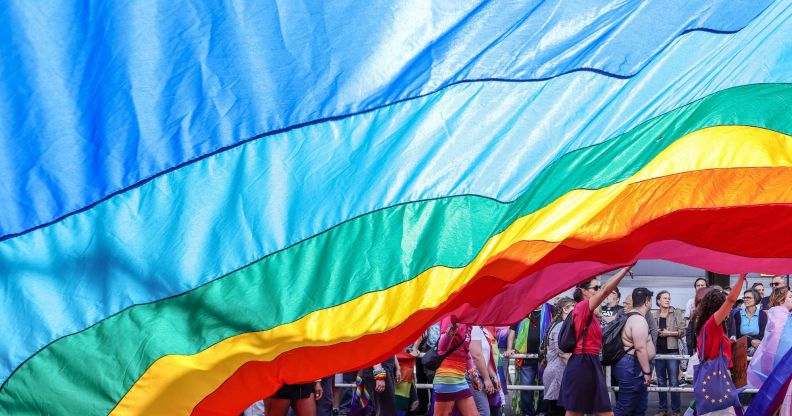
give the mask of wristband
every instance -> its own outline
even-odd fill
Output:
[[[648,375],[651,376],[652,374],[652,372],[651,371],[647,372],[644,372],[642,371],[644,375]]]
[[[374,370],[374,372],[373,376],[374,380],[386,380],[386,374],[385,370]]]

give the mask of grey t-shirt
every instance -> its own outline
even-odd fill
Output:
[[[653,315],[651,310],[647,312],[645,317],[647,321],[649,328],[649,332],[652,338],[653,344],[657,347],[657,341],[659,334],[659,329]]]

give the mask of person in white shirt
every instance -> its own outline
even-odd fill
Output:
[[[695,309],[695,295],[699,289],[710,286],[709,285],[706,279],[702,277],[700,277],[695,280],[694,285],[695,290],[694,291],[694,296],[688,300],[685,310],[684,314],[684,318],[689,321],[691,314]]]

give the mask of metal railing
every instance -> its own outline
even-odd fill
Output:
[[[648,392],[669,392],[692,393],[694,392],[692,385],[689,387],[672,387],[648,386]],[[544,385],[521,385],[507,384],[507,390],[514,391],[544,391]],[[683,355],[657,354],[654,359],[657,360],[689,360],[689,356]],[[611,385],[611,366],[605,366],[605,378],[608,389],[611,393],[618,392],[619,388]],[[514,359],[539,359],[538,354],[514,354],[509,361],[510,365],[513,364]],[[421,389],[433,389],[433,384],[416,384],[416,388]],[[354,384],[344,383],[339,383],[334,386],[341,388],[349,388],[354,387]],[[743,390],[744,393],[749,393],[753,394],[758,392],[758,389],[748,388]],[[748,357],[749,362],[752,357]]]

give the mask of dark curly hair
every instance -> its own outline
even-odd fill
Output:
[[[695,325],[696,334],[700,334],[702,328],[706,321],[723,305],[728,295],[721,290],[711,290],[706,293],[697,307]]]

